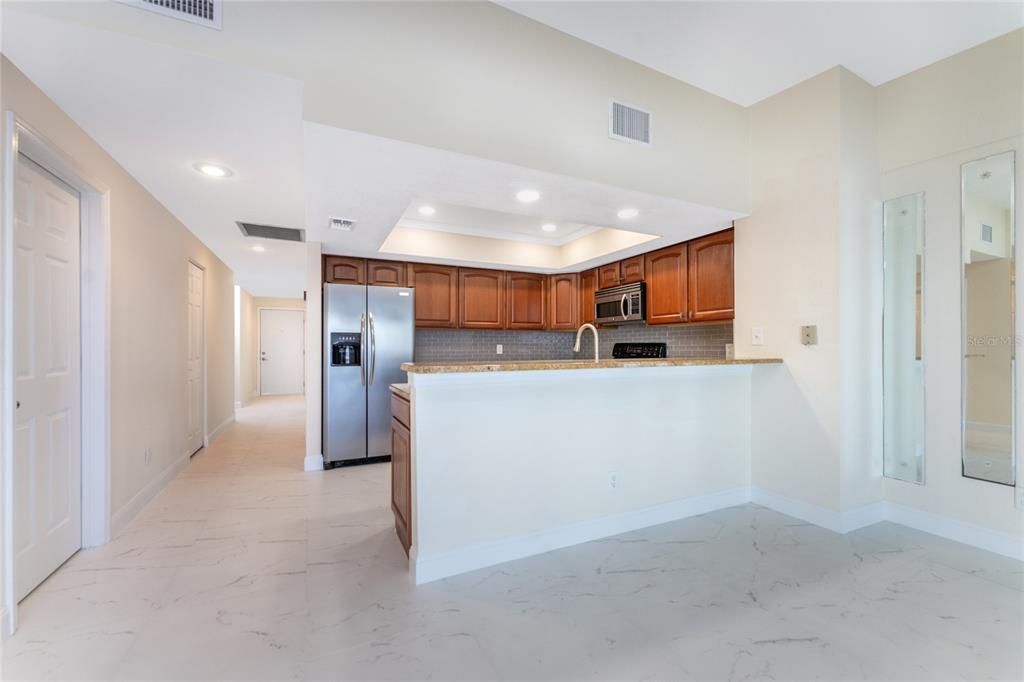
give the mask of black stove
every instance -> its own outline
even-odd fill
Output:
[[[632,359],[663,358],[667,357],[667,344],[663,342],[655,343],[625,342],[623,343],[615,343],[613,347],[612,357],[616,359]]]

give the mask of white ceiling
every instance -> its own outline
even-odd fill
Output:
[[[302,87],[299,81],[240,67],[130,37],[51,20],[4,7],[3,52],[136,179],[234,271],[236,283],[255,295],[299,297],[304,287],[305,256],[302,244],[242,238],[235,220],[287,227],[303,228],[302,139]],[[216,180],[200,175],[192,165],[203,160],[223,164],[235,172],[233,177]],[[250,248],[257,240],[265,245],[266,252],[256,253]],[[61,49],[38,49],[40,45],[59,45]]]
[[[559,222],[520,213],[509,213],[467,206],[456,205],[417,199],[412,202],[400,219],[398,224],[409,228],[529,242],[542,244],[561,245],[595,231],[601,227],[572,222]],[[427,205],[435,210],[434,215],[423,215],[419,209]],[[549,223],[555,225],[555,232],[545,232],[541,226]],[[542,198],[546,210],[551,210],[551,197]]]
[[[840,64],[876,86],[1024,25],[1024,2],[705,2],[543,1],[498,0],[499,5],[746,107]]]
[[[698,236],[728,226],[740,213],[700,205],[433,148],[416,145],[306,121],[304,161],[307,239],[322,241],[324,252],[379,257],[378,247],[410,208],[426,203],[439,207],[461,207],[462,215],[484,215],[475,208],[507,215],[501,222],[453,231],[508,240],[506,229],[516,222],[527,229],[544,222],[600,226],[657,235],[660,239],[646,243],[640,251]],[[347,218],[357,221],[353,232],[338,232],[327,227],[330,217]],[[520,189],[537,189],[542,198],[533,204],[522,204],[515,196]],[[619,208],[636,207],[641,213],[631,221],[617,218]],[[595,264],[587,260],[581,267]]]

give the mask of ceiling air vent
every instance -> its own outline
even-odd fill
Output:
[[[219,30],[222,28],[222,12],[223,0],[118,0],[119,2],[152,12]]]
[[[650,113],[616,101],[611,101],[609,113],[609,137],[621,141],[648,145],[652,144],[652,117]]]
[[[236,221],[244,237],[251,237],[296,242],[305,242],[305,231],[301,229],[287,228],[255,224]]]

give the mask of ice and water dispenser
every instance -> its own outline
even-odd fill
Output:
[[[331,346],[331,366],[358,366],[361,364],[360,339],[360,333],[332,332],[330,336]]]

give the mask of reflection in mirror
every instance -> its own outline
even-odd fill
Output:
[[[1013,216],[1014,152],[1002,154],[966,164],[962,168],[962,244],[963,266],[962,294],[964,335],[963,344],[963,476],[1010,485],[1014,484],[1014,385],[1014,244]]]
[[[884,270],[883,295],[883,454],[884,472],[887,477],[923,484],[925,427],[924,414],[924,378],[922,330],[923,316],[924,195],[919,193],[885,201],[883,208],[883,248]]]

